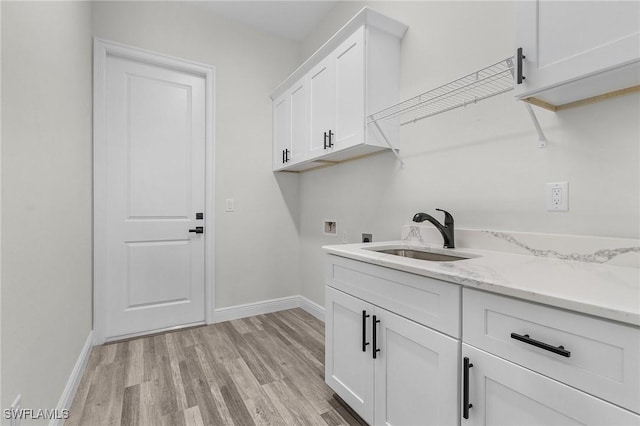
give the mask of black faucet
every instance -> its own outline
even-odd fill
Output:
[[[430,215],[425,213],[418,213],[413,216],[413,221],[418,223],[422,222],[426,220],[433,224],[439,231],[442,235],[444,240],[444,248],[455,248],[454,235],[454,220],[451,214],[445,210],[439,209],[435,209],[438,211],[442,211],[445,215],[444,225],[443,225]]]

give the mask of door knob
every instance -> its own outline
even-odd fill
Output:
[[[194,229],[189,229],[190,234],[191,233],[202,234],[204,233],[204,227],[197,227]]]

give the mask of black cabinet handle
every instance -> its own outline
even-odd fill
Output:
[[[377,346],[377,323],[380,323],[380,320],[377,320],[376,315],[373,315],[372,321],[373,327],[373,339],[372,337],[373,343],[373,348],[372,352],[373,354],[373,359],[377,359],[377,354],[380,350]]]
[[[330,130],[329,129],[328,138],[328,146],[330,149],[333,145],[332,140],[332,136],[334,135],[332,131]]]
[[[286,149],[282,151],[282,160],[283,164],[289,162],[290,160],[289,156],[290,150],[288,149]]]
[[[517,84],[522,84],[522,83],[526,78],[523,74],[523,61],[526,57],[523,53],[523,48],[518,48],[517,51]]]
[[[468,420],[469,416],[469,408],[473,408],[473,405],[469,403],[469,369],[474,365],[469,362],[469,358],[464,356],[463,361],[463,418]]]
[[[366,342],[366,318],[370,317],[371,316],[366,313],[366,310],[363,310],[362,313],[362,351],[365,352],[366,350],[366,346],[369,345],[369,342]]]
[[[203,234],[204,232],[204,228],[202,227],[197,227],[194,229],[189,229],[189,233]]]
[[[327,149],[328,148],[327,141],[327,132],[324,132],[324,149]]]
[[[532,345],[565,357],[570,357],[571,351],[565,350],[564,346],[553,346],[548,344],[531,338],[528,334],[520,335],[515,333],[511,333],[511,338],[515,339],[522,342]]]

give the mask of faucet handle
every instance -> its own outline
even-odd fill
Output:
[[[445,218],[444,222],[445,226],[452,225],[454,224],[454,220],[452,215],[448,212],[442,209],[437,208],[434,210],[443,212],[445,216]]]

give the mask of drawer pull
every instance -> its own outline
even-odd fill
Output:
[[[363,310],[362,313],[362,351],[366,353],[366,346],[369,345],[369,342],[366,342],[366,318],[370,317],[371,316],[366,313],[366,310]]]
[[[571,352],[565,349],[564,346],[560,346],[556,347],[543,342],[530,338],[529,334],[521,335],[515,333],[511,333],[511,338],[518,340],[523,342],[546,350],[565,357],[570,357]]]
[[[373,329],[373,338],[372,336],[373,344],[373,359],[377,359],[377,352],[380,352],[380,350],[377,346],[377,324],[380,323],[380,320],[377,320],[376,315],[373,315],[372,321]]]
[[[463,418],[468,420],[469,416],[469,408],[473,408],[473,405],[469,403],[469,369],[474,365],[469,362],[469,358],[464,356],[463,361]]]

